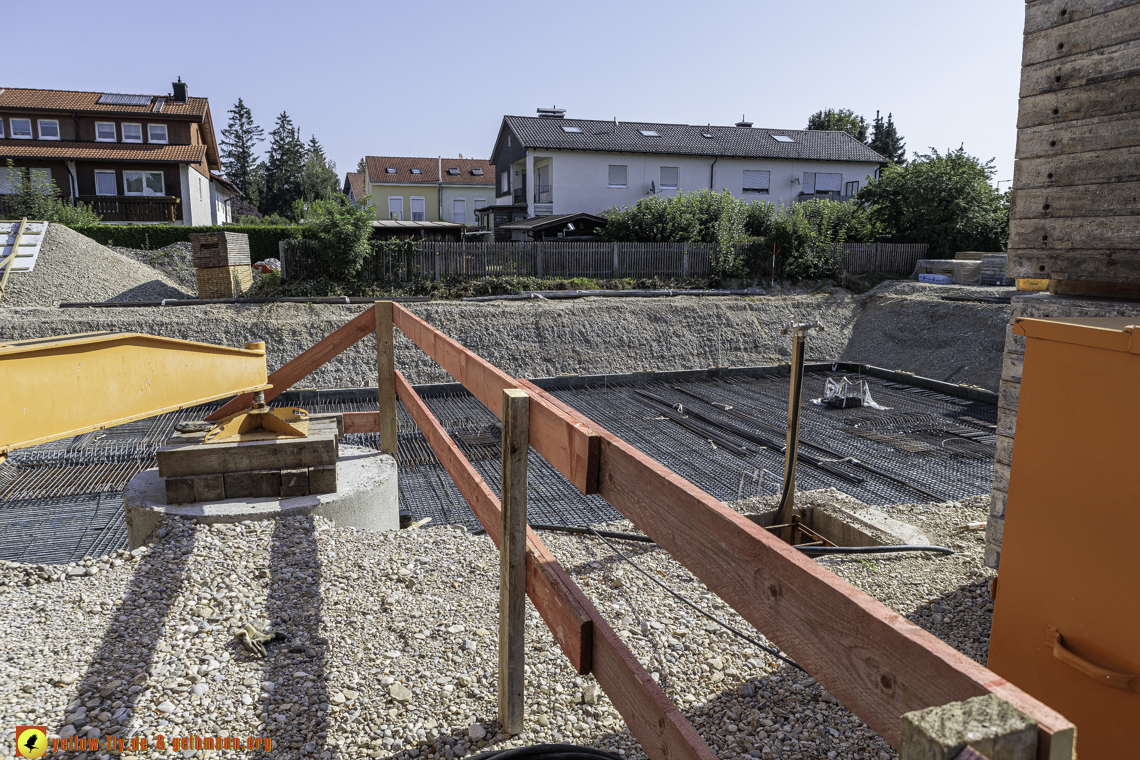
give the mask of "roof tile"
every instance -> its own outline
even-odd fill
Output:
[[[147,161],[158,162],[200,163],[204,161],[207,149],[206,145],[111,144],[8,139],[0,141],[0,158],[37,158],[67,160]]]
[[[203,117],[207,110],[207,98],[189,97],[186,103],[175,103],[170,96],[149,96],[152,100],[146,105],[135,106],[97,103],[103,92],[70,91],[18,88],[0,88],[0,108],[117,113],[141,115],[153,113],[165,116],[192,116]],[[161,111],[155,111],[158,99],[163,101]]]
[[[373,183],[440,183],[440,159],[434,158],[366,156],[366,163],[369,181]],[[442,183],[447,184],[471,184],[495,186],[495,170],[488,160],[448,158],[442,160]],[[447,173],[450,168],[458,169],[459,173],[454,175]],[[482,175],[472,174],[475,169],[482,170]],[[420,174],[413,173],[412,169],[420,169]],[[390,168],[395,170],[394,174],[387,172]]]

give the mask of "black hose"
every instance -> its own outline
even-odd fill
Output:
[[[903,552],[928,552],[944,554],[955,554],[954,550],[946,547],[922,545],[888,545],[886,546],[851,546],[837,547],[815,546],[798,546],[794,547],[810,557],[828,555],[863,554],[869,554]]]
[[[595,531],[588,527],[576,527],[540,524],[529,524],[530,529],[571,534],[592,535]],[[655,543],[651,538],[638,534],[604,531],[600,531],[599,535],[619,540],[634,541],[648,543]],[[471,536],[485,535],[487,531],[481,527],[469,532]]]
[[[542,758],[546,760],[585,760],[595,758],[604,758],[608,760],[620,760],[619,756],[614,754],[590,747],[562,744],[543,744],[534,746],[488,751],[475,756],[469,760],[531,760],[535,758]]]

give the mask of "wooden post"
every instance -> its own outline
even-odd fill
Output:
[[[613,276],[615,279],[619,277],[619,257],[618,242],[613,242]]]
[[[964,760],[972,755],[964,752],[971,747],[979,755],[990,760],[1037,760],[1037,723],[1008,702],[993,694],[989,694],[961,701],[903,714],[899,750],[899,760]]]
[[[442,278],[442,260],[440,252],[436,250],[435,255],[435,281],[440,282]]]
[[[397,453],[397,419],[394,344],[393,310],[391,301],[376,301],[375,306],[379,414],[381,445],[381,453],[394,455]]]
[[[689,254],[687,250],[683,252],[682,259],[682,280],[687,280],[689,276]]]
[[[795,487],[795,472],[798,450],[799,434],[799,423],[803,374],[804,352],[804,336],[802,331],[789,324],[793,338],[792,356],[790,368],[790,380],[785,469],[781,502],[779,506],[775,525],[789,525],[794,515]],[[794,542],[794,529],[790,527],[781,530],[780,535],[787,543]]]
[[[543,279],[543,243],[539,241],[536,245],[535,262],[535,273],[536,279]]]
[[[529,440],[529,396],[525,391],[506,388],[503,392],[502,438],[502,489],[501,512],[498,695],[499,720],[505,733],[515,735],[522,732],[524,721],[525,656],[524,635],[526,588],[527,483]]]

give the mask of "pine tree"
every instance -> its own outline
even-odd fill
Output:
[[[339,191],[335,162],[328,161],[325,156],[323,148],[317,140],[314,134],[307,146],[302,178],[302,193],[306,202],[317,200],[328,201]]]
[[[885,124],[878,110],[876,116],[873,123],[871,139],[868,144],[875,151],[886,157],[889,161],[900,164],[906,164],[906,154],[905,145],[893,122],[893,114],[889,113]]]
[[[286,215],[292,212],[293,203],[303,196],[302,178],[306,154],[306,147],[299,137],[299,132],[286,112],[282,112],[277,118],[276,125],[270,136],[270,145],[265,168],[265,190],[259,208],[263,214],[277,214]]]
[[[358,162],[356,170],[357,173],[366,174],[367,172],[366,159],[362,157]]]
[[[868,126],[864,117],[857,115],[850,109],[826,109],[818,112],[809,117],[807,130],[844,131],[861,142],[866,143],[868,134]]]
[[[253,176],[254,168],[258,161],[255,152],[256,145],[264,140],[263,129],[254,124],[250,110],[240,97],[233,108],[228,111],[230,117],[227,127],[222,130],[221,155],[223,169],[227,178],[234,183],[243,194],[253,200],[257,191],[253,184]]]

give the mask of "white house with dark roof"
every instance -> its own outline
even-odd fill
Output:
[[[568,119],[561,109],[539,109],[537,117],[505,116],[490,160],[496,171],[496,204],[527,206],[527,217],[582,212],[596,214],[618,206],[632,205],[651,195],[674,195],[682,191],[725,190],[746,201],[760,200],[790,204],[805,197],[842,199],[854,194],[887,163],[884,157],[844,132],[753,128],[747,121],[731,126],[716,126]]]

